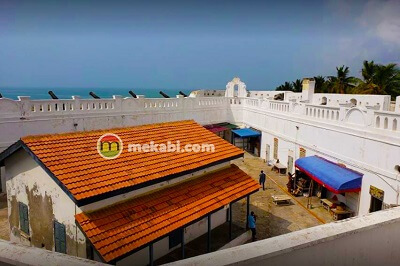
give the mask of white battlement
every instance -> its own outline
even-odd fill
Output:
[[[19,101],[5,98],[0,99],[0,131],[3,133],[0,138],[0,150],[4,149],[21,137],[26,135],[65,132],[127,126],[149,123],[187,119],[193,119],[203,124],[208,124],[227,121],[232,122],[243,123],[243,113],[250,108],[258,112],[273,112],[277,114],[289,115],[293,118],[312,120],[316,122],[331,123],[347,128],[352,127],[363,128],[368,131],[372,131],[376,134],[392,135],[398,137],[400,131],[399,126],[400,112],[383,111],[381,107],[377,110],[356,105],[352,107],[347,103],[331,105],[323,105],[312,103],[306,103],[296,100],[279,101],[262,98],[240,97],[191,97],[185,98],[181,97],[173,98],[124,98],[114,95],[112,99],[81,99],[75,96],[71,99],[57,100],[32,100],[28,97],[19,97]],[[385,97],[378,97],[383,102]],[[88,122],[90,119],[98,122]],[[47,124],[43,121],[53,121]],[[375,99],[375,103],[380,103]],[[318,95],[315,99],[319,99]]]

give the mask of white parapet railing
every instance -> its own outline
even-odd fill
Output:
[[[203,124],[209,124],[221,122],[228,122],[245,123],[244,117],[256,117],[252,114],[244,115],[248,112],[254,112],[258,115],[272,113],[285,116],[289,116],[293,119],[303,119],[337,126],[361,128],[379,134],[398,136],[400,131],[398,125],[400,118],[400,112],[394,112],[354,107],[348,105],[332,106],[316,105],[295,101],[281,101],[257,98],[243,97],[186,97],[178,96],[174,98],[145,98],[141,96],[137,98],[123,98],[117,95],[110,99],[85,99],[75,96],[70,99],[33,100],[28,97],[21,96],[18,101],[4,98],[0,98],[0,150],[4,149],[23,136],[48,133],[57,133],[137,125],[147,123],[155,123],[180,120],[193,119]]]
[[[297,231],[263,240],[206,254],[172,263],[166,265],[195,265],[200,266],[212,265],[216,266],[229,265],[267,265],[271,266],[294,265],[350,265],[399,265],[400,257],[398,250],[400,243],[399,233],[400,229],[400,207],[397,208],[376,212],[364,216],[352,218]]]
[[[373,126],[378,129],[388,130],[393,131],[398,131],[398,124],[400,120],[400,114],[388,111],[375,111],[374,114],[374,119],[372,125]]]
[[[122,112],[133,113],[144,111],[165,110],[180,110],[186,107],[191,108],[207,108],[211,107],[224,108],[228,108],[228,98],[222,97],[218,98],[214,97],[188,98],[183,98],[179,97],[175,98],[123,98],[120,96],[115,96],[111,99],[81,99],[74,95],[72,99],[42,100],[33,100],[29,97],[21,96],[18,101],[4,98],[0,99],[0,118],[20,118],[48,116],[69,116],[75,114],[94,114],[105,113],[109,114]]]
[[[280,112],[289,112],[289,102],[285,102],[281,101],[270,100],[269,103],[269,109],[272,110]]]
[[[305,115],[308,117],[315,119],[324,120],[339,121],[340,113],[340,107],[332,107],[328,106],[314,105],[309,104],[305,105]]]

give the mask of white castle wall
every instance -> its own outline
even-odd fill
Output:
[[[369,212],[369,203],[370,199],[369,190],[371,184],[385,191],[384,202],[390,204],[399,204],[399,172],[394,168],[399,165],[400,151],[400,132],[398,128],[394,130],[393,126],[400,118],[400,113],[368,110],[358,108],[319,106],[301,103],[269,101],[247,98],[231,100],[231,108],[232,112],[231,121],[262,131],[261,158],[266,158],[266,146],[270,146],[269,159],[273,157],[274,138],[278,138],[278,157],[283,164],[287,164],[289,155],[293,156],[295,161],[300,155],[300,148],[305,148],[307,157],[316,154],[337,162],[343,163],[348,167],[364,174],[360,199],[360,205],[356,200],[348,203],[356,213],[365,214]],[[376,121],[378,117],[381,122],[377,124]]]
[[[229,111],[228,99],[223,97],[187,98],[182,97],[165,99],[124,98],[115,95],[113,99],[80,99],[76,97],[71,100],[31,100],[27,97],[20,97],[19,101],[7,99],[0,99],[0,152],[23,136],[40,134],[57,133],[99,129],[130,126],[180,120],[193,119],[202,124],[224,122]]]
[[[261,157],[266,158],[266,144],[270,145],[271,159],[274,145],[274,138],[279,138],[279,160],[286,165],[288,156],[292,154],[295,161],[299,156],[299,147],[305,148],[308,155],[318,154],[334,161],[339,161],[364,174],[362,192],[360,198],[360,214],[368,212],[369,202],[369,186],[373,185],[385,191],[384,203],[397,204],[399,200],[398,176],[399,172],[395,170],[400,154],[400,112],[383,111],[387,96],[358,96],[357,102],[379,103],[380,109],[368,108],[361,106],[352,107],[345,101],[350,101],[355,95],[331,95],[326,106],[318,103],[320,96],[325,94],[313,94],[313,103],[305,103],[297,99],[288,99],[300,93],[292,93],[283,101],[277,101],[260,98],[242,97],[209,97],[185,98],[181,97],[168,99],[124,98],[115,95],[113,99],[80,99],[76,97],[70,100],[31,100],[27,97],[20,97],[19,101],[0,99],[0,150],[4,149],[25,135],[67,132],[129,126],[187,119],[193,119],[202,124],[208,124],[222,122],[231,122],[239,125],[253,127],[263,132],[261,147]],[[336,98],[341,99],[342,103],[334,104]],[[399,98],[395,106],[400,103]]]

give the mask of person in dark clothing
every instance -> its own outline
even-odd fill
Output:
[[[264,172],[263,171],[262,169],[261,172],[259,176],[259,184],[262,185],[264,192],[265,190],[265,186],[266,176]]]
[[[250,229],[252,232],[252,241],[255,241],[256,239],[256,225],[255,227],[256,221],[256,217],[253,211],[252,211],[250,215],[248,217],[248,225]]]

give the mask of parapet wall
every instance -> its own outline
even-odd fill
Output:
[[[75,97],[70,100],[32,100],[28,97],[20,97],[20,100],[0,99],[0,152],[23,136],[40,134],[57,133],[103,129],[173,121],[193,119],[202,124],[224,122],[228,120],[229,107],[228,99],[224,97],[204,98],[185,98],[181,97],[164,99],[142,98],[123,98],[115,95],[112,99],[82,99]]]
[[[291,265],[316,265],[320,266],[329,265],[399,265],[400,257],[398,250],[400,243],[399,233],[400,229],[400,207],[393,209],[372,213],[365,216],[353,218],[310,228],[251,243],[244,245],[215,252],[180,261],[174,262],[173,265],[215,265],[268,265],[272,266]]]
[[[21,137],[29,135],[52,133],[57,133],[120,127],[179,120],[192,119],[202,124],[208,124],[222,122],[244,123],[243,118],[243,109],[248,108],[256,109],[260,112],[272,112],[277,115],[281,114],[301,118],[305,118],[324,123],[333,123],[339,126],[361,128],[378,134],[399,136],[399,127],[400,113],[356,107],[351,107],[346,103],[336,106],[318,105],[296,101],[277,101],[265,99],[247,97],[243,98],[209,97],[185,98],[181,97],[164,99],[142,98],[123,98],[115,95],[112,99],[82,99],[75,97],[69,100],[32,100],[28,97],[21,97],[17,101],[4,98],[0,99],[0,151],[3,150]]]

